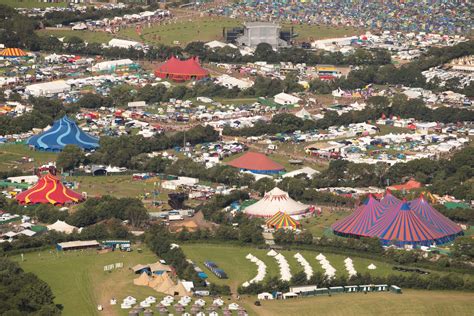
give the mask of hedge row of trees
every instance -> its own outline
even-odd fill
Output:
[[[188,44],[184,50],[188,55],[197,56],[202,60],[211,62],[228,63],[244,63],[260,61],[266,61],[270,63],[288,62],[297,63],[305,63],[308,65],[325,64],[346,65],[380,65],[389,64],[391,61],[390,53],[385,49],[373,50],[370,51],[362,48],[356,49],[354,53],[344,55],[338,51],[334,53],[330,52],[320,51],[316,52],[296,47],[283,48],[276,52],[273,50],[272,46],[266,43],[262,43],[257,46],[253,55],[241,55],[240,50],[235,48],[227,47],[213,49],[206,47],[204,42],[195,41]]]
[[[329,163],[329,167],[313,178],[309,179],[305,177],[285,178],[277,184],[271,179],[261,179],[251,184],[251,188],[262,193],[270,190],[276,186],[288,192],[295,199],[311,203],[329,203],[344,206],[354,206],[354,199],[339,197],[330,193],[315,191],[317,189],[341,186],[346,187],[366,187],[371,186],[384,187],[388,184],[403,183],[412,178],[431,186],[422,189],[441,195],[449,194],[465,200],[472,200],[474,196],[474,188],[471,179],[474,174],[473,156],[474,152],[474,147],[466,147],[453,155],[451,159],[441,159],[437,160],[425,159],[412,160],[405,163],[398,163],[391,166],[381,163],[375,164],[355,163],[344,160],[334,160]],[[442,213],[453,220],[470,224],[474,223],[474,214],[471,209],[463,209],[459,208],[449,210],[443,207],[436,206]]]
[[[54,296],[48,284],[40,279],[33,273],[26,273],[20,268],[19,264],[1,256],[0,259],[0,314],[5,315],[60,315],[61,311],[60,307],[54,304]]]
[[[458,109],[443,107],[432,109],[428,108],[421,99],[409,99],[404,95],[398,94],[391,98],[383,97],[372,97],[367,100],[367,107],[363,110],[357,111],[353,111],[339,115],[334,111],[327,111],[324,118],[316,121],[310,120],[304,120],[291,114],[285,113],[274,115],[270,122],[257,122],[251,127],[237,129],[226,126],[223,131],[223,135],[234,136],[242,136],[246,137],[250,136],[273,135],[279,133],[290,133],[297,130],[306,131],[325,129],[331,126],[347,125],[353,123],[360,123],[379,119],[383,114],[388,117],[393,116],[404,118],[413,118],[423,121],[430,121],[448,123],[467,122],[474,121],[474,112],[467,109]]]
[[[194,269],[193,265],[188,262],[184,253],[180,247],[171,247],[172,241],[172,237],[167,229],[163,226],[155,225],[148,230],[146,234],[145,240],[148,246],[154,253],[176,269],[177,275],[182,279],[193,281],[196,287],[200,287],[205,285],[204,281],[199,278],[196,271]],[[217,286],[215,285],[208,288],[212,295],[220,294],[223,295],[229,295],[231,294],[229,286]]]
[[[75,240],[86,240],[95,239],[100,240],[110,238],[120,239],[127,238],[134,238],[129,233],[127,228],[122,223],[122,221],[128,221],[131,226],[138,227],[142,227],[147,223],[149,216],[147,211],[140,200],[133,198],[117,198],[105,195],[99,198],[91,197],[77,207],[73,213],[66,211],[59,211],[57,207],[47,204],[34,205],[26,207],[19,206],[15,201],[8,202],[4,198],[0,197],[0,207],[7,209],[12,213],[31,216],[38,219],[40,223],[51,224],[59,220],[65,221],[69,224],[78,227],[83,227],[80,233],[76,232],[68,235],[51,231],[46,234],[42,234],[33,238],[21,236],[13,243],[4,243],[0,244],[0,251],[13,251],[21,249],[25,249],[38,248],[55,244],[59,242]]]
[[[338,88],[347,89],[359,89],[371,84],[383,84],[402,85],[412,87],[419,87],[434,90],[440,90],[439,80],[433,80],[428,83],[421,72],[433,67],[441,65],[453,59],[474,54],[474,40],[466,41],[451,47],[436,48],[432,48],[424,55],[419,59],[409,63],[400,67],[396,67],[392,64],[372,65],[366,63],[362,64],[363,66],[350,72],[347,78],[342,78],[332,81],[322,81],[318,79],[313,80],[310,84],[310,89],[315,92],[325,94],[329,93],[333,90]],[[474,96],[474,83],[462,89],[456,85],[456,80],[451,80],[442,90],[451,89],[469,96]]]
[[[264,282],[250,284],[248,287],[238,287],[238,293],[255,295],[264,292],[288,292],[290,286],[303,285],[315,285],[319,288],[323,287],[356,285],[369,284],[384,284],[395,285],[405,288],[433,290],[463,290],[472,291],[474,288],[474,282],[469,279],[464,279],[460,276],[455,274],[448,274],[442,275],[435,273],[425,276],[421,276],[412,272],[408,275],[394,274],[389,274],[385,276],[373,276],[369,273],[359,274],[349,279],[342,277],[336,277],[330,280],[318,270],[308,281],[305,274],[304,272],[295,273],[289,282],[279,280],[278,277],[273,277]]]
[[[4,115],[0,116],[0,135],[4,135],[25,132],[29,131],[33,128],[43,128],[51,124],[55,120],[66,114],[74,112],[78,109],[71,107],[66,108],[59,100],[55,100],[42,97],[36,98],[31,97],[29,100],[33,107],[32,111],[23,115],[15,117]]]
[[[103,164],[110,164],[121,167],[133,168],[147,163],[147,159],[142,154],[183,146],[185,142],[192,145],[216,141],[219,137],[218,133],[210,126],[196,126],[185,132],[181,132],[165,134],[159,134],[149,138],[145,138],[140,135],[124,135],[117,137],[102,136],[99,143],[100,147],[88,158],[93,162]]]

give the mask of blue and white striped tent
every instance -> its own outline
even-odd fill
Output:
[[[28,139],[27,144],[36,148],[34,149],[45,151],[54,151],[52,152],[62,151],[65,146],[70,144],[75,145],[85,150],[92,150],[99,147],[99,139],[84,132],[78,127],[77,123],[66,116],[54,122],[53,126],[49,129]]]

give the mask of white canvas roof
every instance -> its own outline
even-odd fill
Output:
[[[55,223],[47,226],[48,230],[52,230],[60,232],[65,232],[63,233],[69,234],[73,232],[77,227],[70,225],[63,221],[57,220]]]
[[[134,108],[141,107],[146,107],[147,105],[145,101],[135,101],[131,102],[128,102],[128,107]]]
[[[289,104],[296,104],[301,101],[301,99],[290,94],[288,94],[283,92],[274,96],[274,100],[276,103],[284,105]]]
[[[92,70],[95,71],[99,71],[110,70],[115,67],[120,66],[130,65],[134,63],[133,62],[131,59],[120,59],[122,60],[118,60],[106,61],[98,63],[92,67]]]
[[[25,87],[25,92],[31,95],[36,96],[50,96],[54,94],[61,93],[70,90],[70,86],[63,80],[58,80],[56,81],[48,82],[29,85]]]
[[[73,241],[58,243],[59,246],[64,250],[70,248],[82,247],[86,247],[99,246],[100,244],[95,240],[88,240],[86,241]]]
[[[140,43],[135,41],[133,41],[118,39],[114,38],[109,41],[108,45],[112,47],[128,48],[133,47],[140,47],[144,46]]]
[[[295,113],[295,116],[303,119],[310,119],[312,117],[311,113],[310,113],[304,108],[301,109],[301,110]]]
[[[306,213],[309,207],[308,205],[298,202],[289,197],[288,193],[276,187],[270,191],[271,192],[266,193],[262,199],[244,209],[244,213],[250,216],[263,217],[271,217],[276,213],[280,211],[287,214],[291,216]]]
[[[283,178],[290,177],[294,177],[301,174],[305,174],[310,177],[311,177],[315,174],[319,174],[320,172],[316,170],[309,167],[303,167],[303,168],[286,173],[282,176]]]

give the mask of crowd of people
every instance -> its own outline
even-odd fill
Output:
[[[226,16],[251,20],[268,21],[285,21],[297,24],[322,24],[338,26],[348,26],[388,30],[396,30],[408,32],[424,32],[450,34],[470,32],[474,21],[470,18],[471,12],[469,0],[451,1],[432,0],[422,1],[415,1],[411,0],[401,1],[392,0],[386,1],[361,0],[355,1],[308,1],[304,0],[296,1],[245,0],[210,10],[214,13]]]

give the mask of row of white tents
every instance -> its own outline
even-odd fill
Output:
[[[306,275],[307,280],[309,280],[313,275],[313,269],[311,265],[309,263],[300,253],[296,253],[294,256],[299,263],[300,263],[303,268]]]
[[[343,261],[345,262],[345,267],[349,275],[349,278],[357,275],[357,272],[354,267],[353,262],[351,258],[347,258]]]
[[[257,283],[263,281],[266,275],[266,270],[267,266],[264,262],[253,255],[249,253],[245,258],[249,260],[257,265],[257,274],[254,278],[249,281],[245,282],[242,286],[244,287],[248,287],[251,283]]]
[[[320,253],[316,258],[319,262],[322,267],[325,271],[324,273],[328,279],[331,279],[335,277],[336,270],[330,263],[324,255]]]

